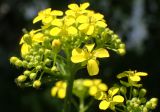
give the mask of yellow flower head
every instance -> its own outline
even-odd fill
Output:
[[[105,110],[109,108],[113,109],[112,108],[113,106],[120,103],[123,103],[124,99],[123,96],[119,95],[115,95],[118,93],[119,89],[120,88],[114,87],[113,87],[108,90],[108,94],[104,93],[106,92],[101,92],[97,93],[96,97],[95,98],[99,100],[102,100],[99,105],[99,107],[101,110]]]
[[[55,97],[56,96],[61,99],[65,98],[66,94],[67,83],[63,81],[60,81],[56,82],[56,83],[54,87],[52,87],[51,91],[51,95]]]
[[[35,23],[41,20],[42,20],[43,25],[44,24],[48,24],[54,19],[58,16],[62,16],[63,14],[63,12],[58,10],[55,10],[51,11],[51,8],[48,8],[39,12],[37,17],[35,19],[34,17],[33,23]]]
[[[79,5],[81,6],[79,6],[76,4],[72,4],[68,5],[68,8],[71,10],[68,10],[64,13],[68,16],[77,17],[82,14],[86,13],[88,11],[86,9],[88,8],[90,4],[87,2],[85,3]]]
[[[97,27],[104,28],[107,26],[107,25],[104,20],[103,18],[105,17],[103,15],[99,13],[95,13],[92,11],[88,11],[88,15],[81,15],[75,20],[79,23],[80,23],[79,27],[78,28],[79,30],[87,34],[88,35],[92,35],[95,31]]]
[[[101,48],[94,50],[93,49],[95,45],[96,44],[88,44],[84,46],[87,47],[83,49],[77,48],[73,49],[72,52],[71,61],[74,63],[78,63],[82,62],[87,61],[87,68],[89,75],[94,76],[92,75],[97,75],[99,73],[98,60],[97,62],[96,58],[102,58],[109,57],[109,54],[107,50],[103,48]]]
[[[53,20],[51,24],[54,26],[50,31],[50,35],[55,36],[72,36],[77,35],[77,31],[78,33],[77,29],[73,24],[75,23],[75,19],[74,19],[70,17],[66,17],[62,19],[57,19]]]
[[[144,72],[128,71],[126,71],[117,75],[117,78],[120,79],[124,77],[128,77],[128,81],[131,82],[139,82],[141,79],[140,75],[141,76],[147,76],[148,74]]]
[[[91,96],[95,96],[98,91],[107,91],[108,88],[106,84],[102,83],[103,82],[99,79],[92,79],[94,80],[89,79],[85,79],[83,82],[83,85],[87,87],[89,87],[89,93]]]

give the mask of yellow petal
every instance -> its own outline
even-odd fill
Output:
[[[94,32],[94,26],[92,25],[90,25],[87,32],[85,33],[88,35],[92,35]]]
[[[98,88],[102,91],[107,91],[108,88],[106,84],[102,83],[98,85]]]
[[[132,81],[136,81],[136,82],[141,80],[142,79],[138,76],[134,75],[133,76],[129,76],[129,79]]]
[[[21,47],[21,53],[22,57],[26,55],[27,54],[28,54],[30,46],[26,44],[23,44]]]
[[[99,100],[103,100],[107,98],[107,94],[106,93],[102,91],[98,91],[95,96],[95,99]]]
[[[96,57],[101,58],[109,57],[110,56],[107,50],[103,48],[99,48],[99,49],[93,51],[93,55]]]
[[[100,79],[94,79],[93,81],[94,85],[99,85],[100,84],[102,80]]]
[[[128,76],[128,73],[126,72],[124,72],[117,75],[118,80],[119,79],[123,78],[124,77]]]
[[[36,34],[32,37],[33,42],[34,41],[39,42],[43,42],[44,40],[43,36],[45,35],[42,33],[38,33]]]
[[[60,16],[64,15],[63,14],[63,12],[58,10],[53,10],[51,13],[51,15]]]
[[[77,33],[77,29],[74,27],[72,26],[68,28],[68,30],[67,28],[68,34],[72,35],[76,35]]]
[[[43,18],[42,21],[44,24],[48,24],[49,23],[53,20],[52,16],[50,16]]]
[[[91,52],[93,49],[95,45],[96,44],[86,44],[85,47],[87,48],[88,52]]]
[[[115,87],[113,87],[109,89],[108,93],[110,96],[114,96],[116,93],[117,95],[117,93],[119,90],[119,88]]]
[[[55,26],[61,27],[63,24],[62,25],[62,20],[58,19],[54,19],[51,24]]]
[[[72,50],[72,55],[71,60],[73,63],[77,63],[82,62],[86,60],[87,60],[85,56],[85,54],[83,50],[78,48]]]
[[[33,19],[33,24],[38,22],[38,21],[42,20],[43,17],[42,16],[38,16]]]
[[[98,88],[95,86],[91,86],[89,90],[89,94],[92,96],[96,95],[97,91],[98,93]]]
[[[102,14],[98,13],[97,13],[92,16],[95,18],[98,22],[98,20],[102,20],[104,16]]]
[[[110,104],[111,103],[105,100],[104,100],[100,102],[99,107],[101,110],[105,110],[109,108]]]
[[[82,24],[77,28],[80,30],[86,30],[88,28],[89,24],[85,23],[87,24]]]
[[[87,68],[88,72],[90,76],[97,75],[99,73],[99,69],[98,64],[96,61],[97,60],[90,59],[89,61],[88,59]]]
[[[65,19],[65,24],[66,26],[70,26],[75,23],[75,19],[70,17]]]
[[[68,8],[74,10],[80,9],[78,8],[80,7],[76,4],[72,4],[68,5]]]
[[[147,76],[148,74],[144,72],[136,72],[135,75],[140,76]]]
[[[108,25],[106,23],[102,21],[98,21],[97,23],[96,21],[96,25],[100,27],[104,28]]]
[[[88,16],[83,15],[79,16],[76,20],[77,22],[82,23],[88,23],[89,21],[89,20]]]
[[[50,30],[50,35],[55,36],[57,36],[61,31],[61,29],[57,27],[55,27]]]
[[[117,95],[113,97],[113,102],[116,102],[121,103],[125,100],[124,99],[121,95]]]
[[[75,17],[75,12],[71,10],[67,10],[65,13],[66,15]]]
[[[63,99],[64,97],[65,99],[66,94],[66,90],[64,89],[59,89],[58,92],[58,94],[57,94],[59,98]]]
[[[83,85],[87,87],[89,87],[93,85],[93,84],[92,80],[88,79],[86,79],[83,81]]]
[[[52,96],[56,96],[58,89],[57,87],[53,87],[51,90],[51,94]]]
[[[84,10],[89,7],[90,4],[87,2],[86,3],[80,4],[80,9],[83,10]]]

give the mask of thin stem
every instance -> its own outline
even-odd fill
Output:
[[[93,97],[91,100],[84,108],[85,111],[88,110],[93,103],[94,101]]]
[[[133,86],[130,87],[129,99],[131,99],[132,95],[132,92]]]
[[[66,69],[68,71],[66,72],[67,80],[67,84],[66,95],[64,103],[64,112],[72,112],[70,110],[71,106],[72,92],[73,84],[74,80],[74,76],[75,72],[73,72],[74,70],[72,67],[71,63],[69,64],[68,65]]]
[[[79,106],[75,99],[73,98],[72,97],[71,101],[73,105],[74,105],[78,112],[79,109]]]
[[[84,99],[82,98],[80,98],[80,103],[79,108],[79,112],[85,112],[84,103]]]
[[[127,112],[123,110],[117,107],[116,106],[116,110],[120,111],[121,112]]]

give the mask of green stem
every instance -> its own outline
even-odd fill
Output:
[[[133,86],[130,87],[129,99],[129,101],[132,97],[132,92]]]
[[[67,72],[66,71],[67,80],[67,84],[66,95],[64,103],[64,112],[71,112],[71,106],[72,92],[73,85],[74,79],[74,75],[75,73],[73,68],[71,64],[68,64],[68,67],[66,68]]]
[[[84,103],[84,99],[82,98],[80,98],[80,103],[79,108],[79,112],[85,112]]]

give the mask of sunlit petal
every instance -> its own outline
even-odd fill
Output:
[[[107,110],[105,109],[109,108],[110,104],[111,103],[105,100],[104,100],[100,102],[99,107],[101,110]]]
[[[101,58],[109,57],[110,56],[107,50],[103,48],[99,48],[99,49],[93,51],[93,55],[96,57]]]
[[[99,72],[99,68],[97,63],[96,60],[90,59],[89,61],[88,59],[87,68],[88,72],[90,76],[97,75]]]

